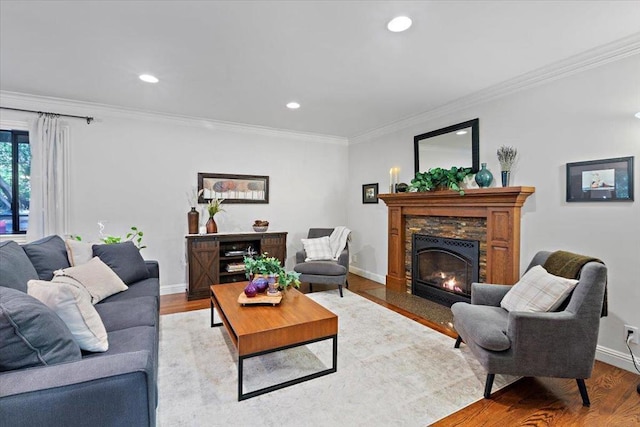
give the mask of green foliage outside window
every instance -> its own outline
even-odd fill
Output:
[[[31,189],[30,182],[30,172],[31,156],[27,131],[19,131],[1,130],[0,135],[0,233],[25,232],[28,215]],[[17,183],[17,188],[14,184],[14,179]],[[14,205],[14,197],[17,203]],[[15,215],[13,209],[16,209]]]

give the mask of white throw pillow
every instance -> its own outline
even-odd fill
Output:
[[[305,239],[301,239],[305,251],[307,256],[305,261],[328,260],[333,260],[333,255],[330,244],[330,240],[328,236],[326,236],[319,238]]]
[[[530,269],[507,293],[503,298],[501,302],[501,307],[508,311],[547,312],[557,309],[576,286],[579,280],[568,279],[550,274],[541,266],[539,265]]]
[[[84,242],[69,238],[65,240],[66,251],[67,249],[67,255],[69,262],[72,267],[80,265],[90,261],[93,257],[93,252],[91,243]]]
[[[74,339],[82,350],[94,352],[104,352],[108,350],[108,338],[104,325],[98,313],[91,303],[91,296],[85,288],[79,285],[51,282],[39,280],[28,280],[28,294],[34,297],[49,307],[60,317],[70,330]]]
[[[129,289],[112,269],[97,257],[93,257],[89,262],[76,266],[55,271],[52,281],[61,283],[78,284],[84,286],[91,296],[91,301],[94,305],[100,301],[114,294]]]

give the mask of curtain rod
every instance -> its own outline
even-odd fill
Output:
[[[89,124],[93,121],[94,121],[94,117],[72,115],[47,112],[32,110],[13,108],[0,106],[0,109],[4,109],[8,110],[26,112],[42,114],[54,114],[60,116],[74,118],[84,119],[88,122],[86,123]]]

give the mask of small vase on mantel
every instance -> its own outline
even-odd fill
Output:
[[[509,187],[510,183],[510,171],[501,171],[502,187]]]
[[[199,218],[199,213],[196,209],[195,207],[191,207],[191,209],[188,213],[187,215],[188,219],[188,234],[197,234],[198,232]]]
[[[477,172],[475,176],[475,180],[479,187],[482,188],[488,187],[492,184],[493,177],[492,173],[486,168],[486,163],[481,163],[481,169]]]
[[[206,224],[206,231],[208,234],[217,233],[217,225],[212,215],[208,220]]]

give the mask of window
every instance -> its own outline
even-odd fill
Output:
[[[30,183],[30,170],[31,156],[28,131],[8,130],[1,129],[0,134],[0,234],[24,234],[27,230],[31,188]]]

